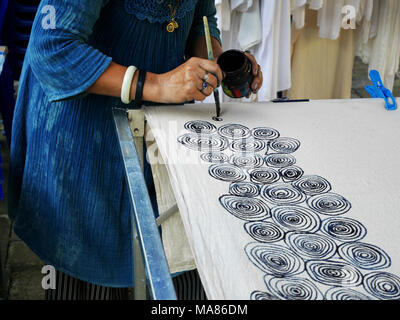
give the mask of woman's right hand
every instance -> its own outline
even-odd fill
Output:
[[[192,57],[186,62],[174,69],[166,73],[159,75],[160,99],[163,103],[182,103],[193,100],[202,101],[208,96],[212,94],[214,89],[219,85],[222,78],[222,72],[218,64],[213,61],[196,57]],[[207,82],[206,88],[202,85]]]

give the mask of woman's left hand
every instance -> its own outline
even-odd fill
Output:
[[[257,93],[260,88],[261,88],[263,81],[263,77],[260,65],[259,65],[254,57],[250,52],[246,51],[245,54],[250,60],[252,64],[253,67],[252,70],[254,77],[251,87],[253,93]],[[249,94],[248,98],[250,96]]]

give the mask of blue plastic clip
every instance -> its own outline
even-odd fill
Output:
[[[373,84],[373,86],[366,86],[365,88],[372,98],[383,98],[385,101],[385,106],[387,110],[396,110],[397,108],[396,102],[390,90],[384,87],[384,86],[379,73],[377,70],[371,70],[369,74],[371,80]]]

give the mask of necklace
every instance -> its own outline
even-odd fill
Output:
[[[170,16],[171,14],[170,21],[166,28],[168,32],[172,33],[173,32],[179,27],[178,23],[175,20],[175,16],[179,3],[180,0],[177,0],[176,4],[174,8],[172,8],[172,5],[171,2],[168,6],[170,10]]]

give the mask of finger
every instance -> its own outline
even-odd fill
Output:
[[[261,87],[263,82],[263,76],[261,70],[260,70],[258,74],[254,79],[252,85],[252,90],[255,94]]]
[[[193,99],[197,101],[202,101],[207,97],[204,93],[199,90],[196,90],[196,91],[193,96]]]
[[[218,64],[213,61],[205,59],[198,58],[197,60],[198,66],[202,68],[204,70],[209,73],[214,73],[218,80],[219,83],[221,81],[223,77],[222,72]]]
[[[204,81],[208,83],[208,85],[212,87],[213,89],[213,90],[218,87],[218,81],[214,74],[208,73],[206,73],[201,79],[204,83]]]
[[[252,71],[254,76],[258,76],[257,75],[259,69],[259,66],[254,56],[250,53],[246,51],[244,54],[249,58],[252,64]]]
[[[206,96],[208,96],[213,92],[214,88],[206,82],[205,82],[201,80],[196,82],[196,87],[198,90],[199,91]]]

